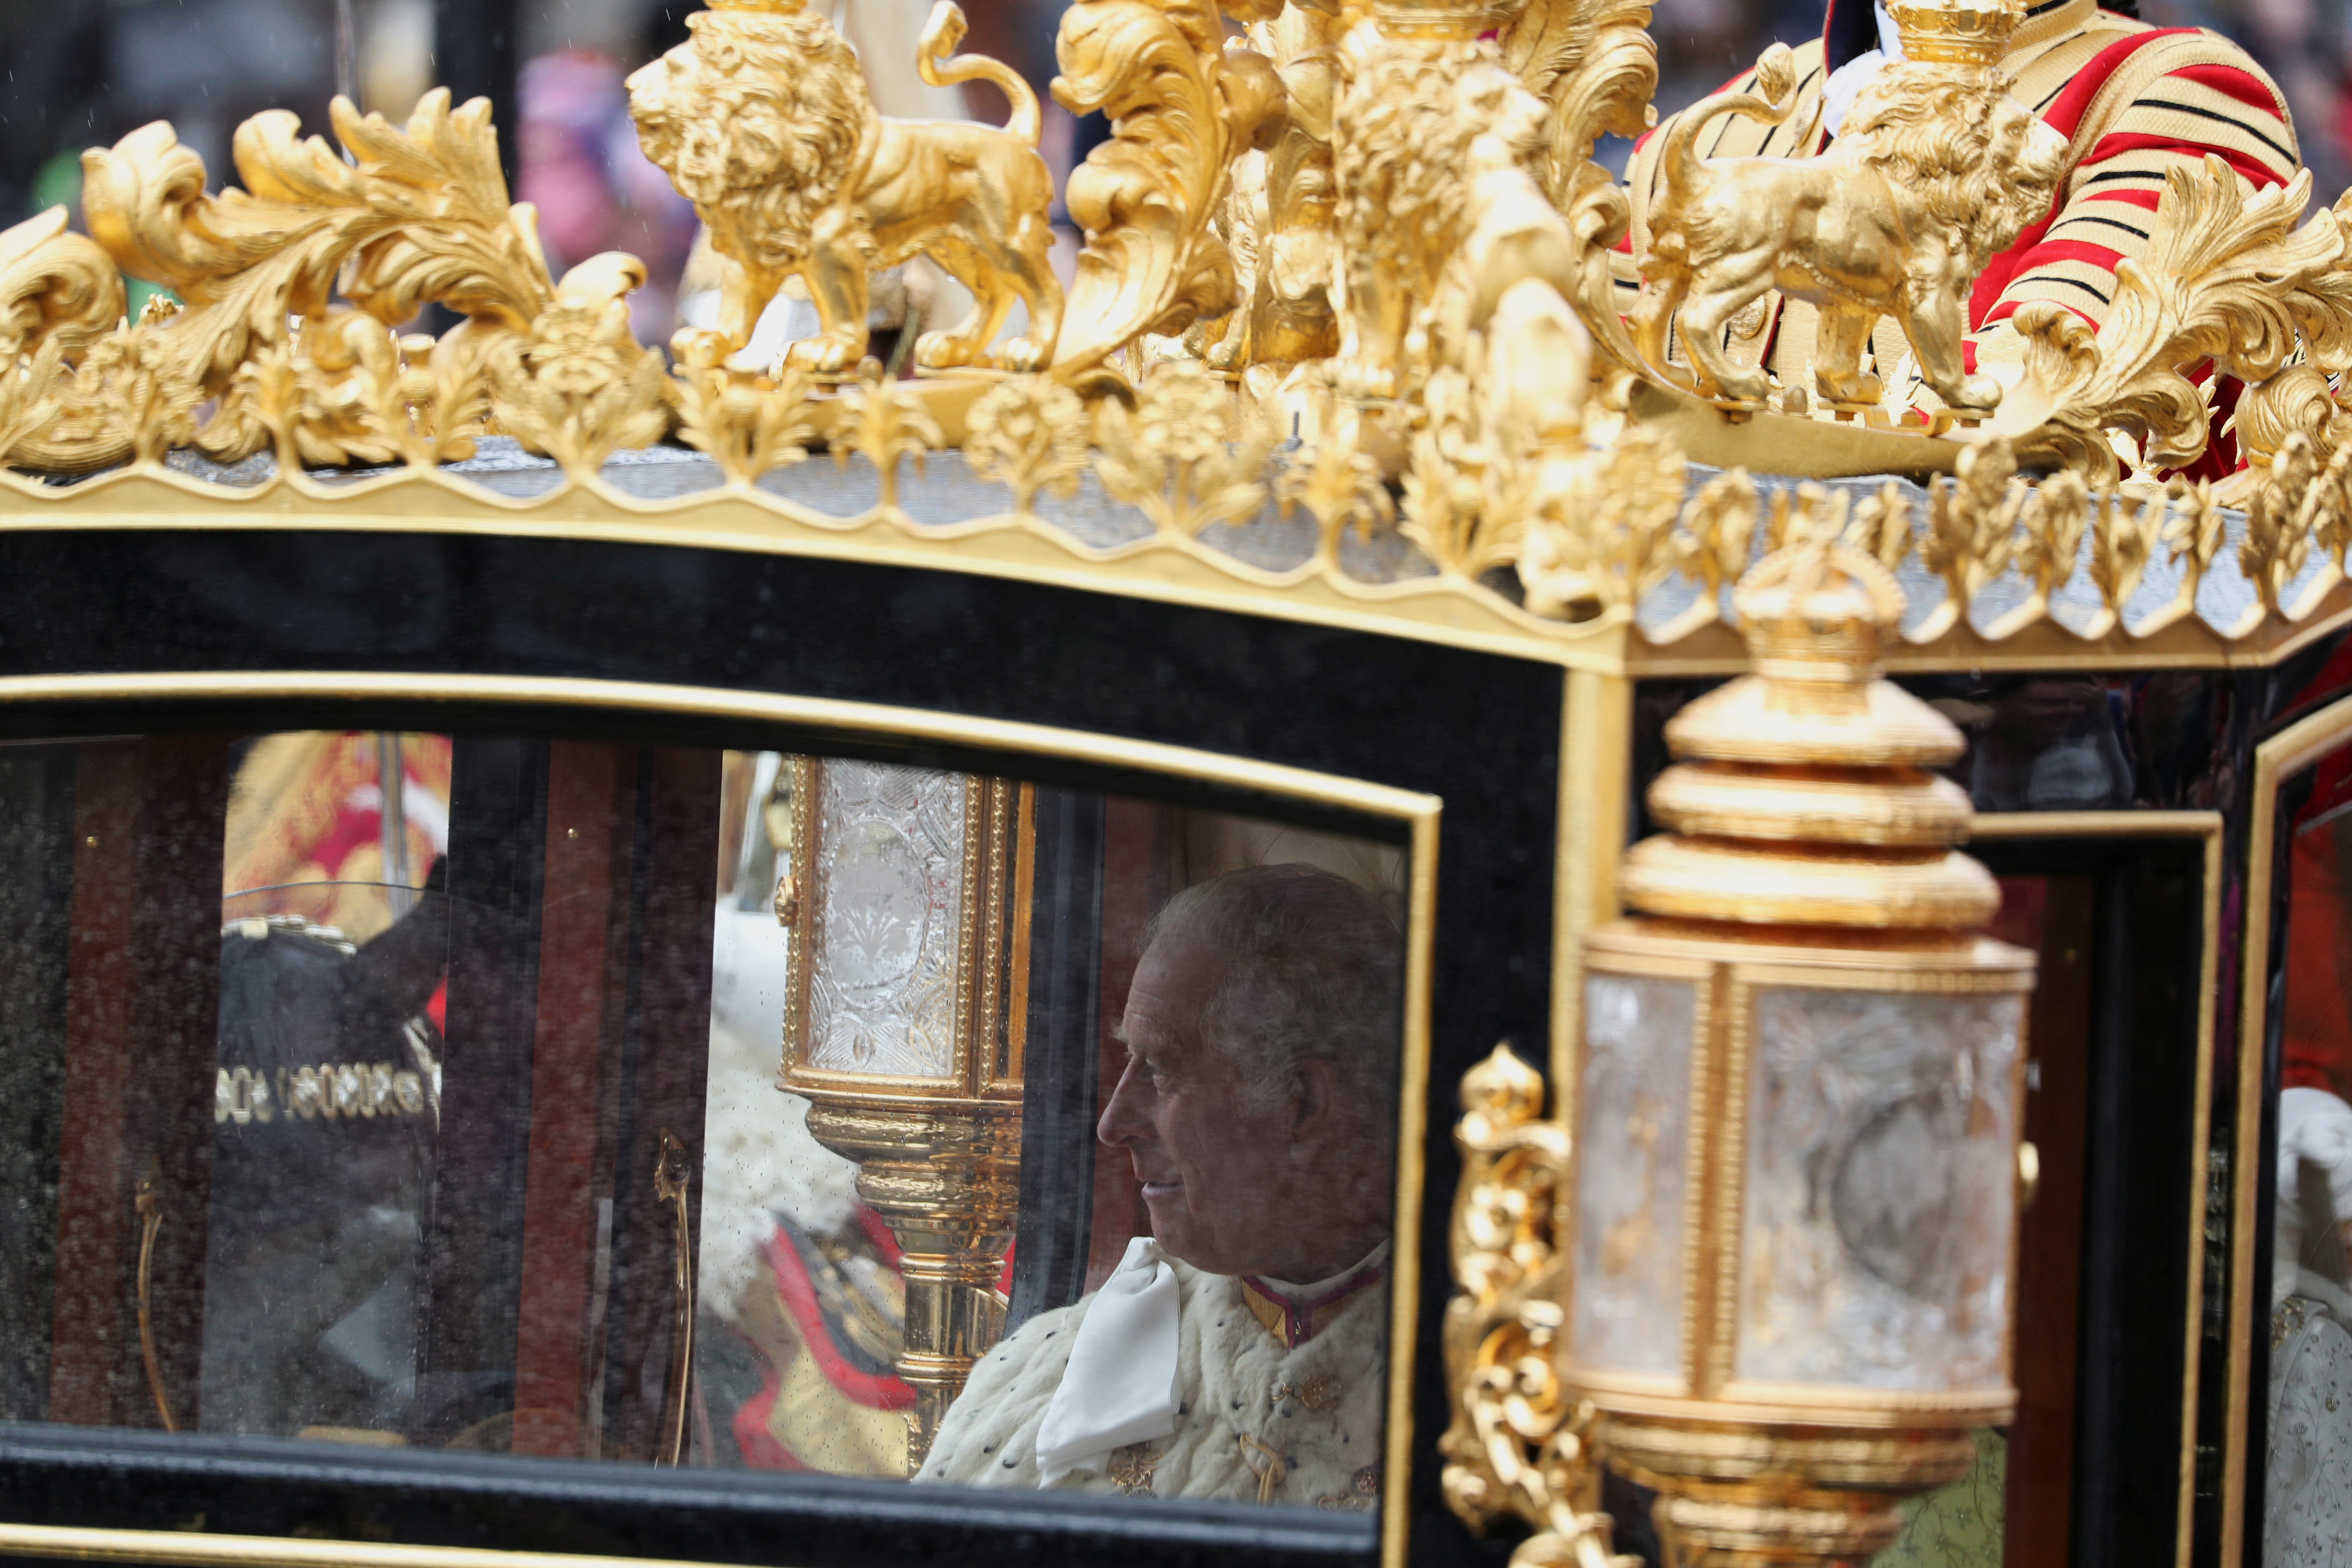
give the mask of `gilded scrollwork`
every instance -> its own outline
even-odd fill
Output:
[[[2352,261],[2342,207],[2298,222],[2310,199],[2311,175],[2304,170],[2289,186],[2253,191],[2219,158],[2209,155],[2201,170],[2168,169],[2147,258],[2121,263],[2108,315],[2095,335],[2077,315],[2045,302],[2028,301],[2011,320],[2027,342],[2027,397],[2042,422],[2017,431],[2023,452],[2050,454],[2090,479],[2113,469],[2112,432],[2134,439],[2147,467],[2184,467],[2203,453],[2209,437],[2205,393],[2190,374],[2205,363],[2254,384],[2278,376],[2299,349],[2317,371],[2332,374],[2352,365]],[[2308,379],[2299,377],[2282,389],[2311,412]],[[2282,411],[2257,406],[2253,423]]]
[[[57,205],[0,233],[0,349],[29,354],[54,341],[62,353],[77,354],[116,325],[123,314],[125,295],[110,257],[89,238],[70,230],[68,209]]]
[[[121,282],[108,255],[91,240],[70,230],[66,208],[53,207],[0,233],[0,461],[12,456],[29,466],[43,466],[58,453],[57,443],[43,441],[67,415],[75,390],[65,375],[68,356],[77,358],[122,319],[124,299]]]
[[[337,98],[330,120],[350,162],[319,138],[299,139],[296,117],[275,110],[244,122],[233,143],[243,188],[206,194],[204,162],[160,121],[84,156],[84,205],[92,236],[123,272],[168,286],[186,308],[155,331],[154,374],[217,405],[192,443],[225,462],[247,456],[273,439],[240,384],[240,373],[266,346],[292,342],[296,317],[308,324],[329,314],[339,296],[368,319],[362,330],[384,340],[430,300],[467,316],[444,346],[478,366],[498,342],[518,341],[552,298],[530,206],[509,206],[484,100],[451,110],[447,92],[436,89],[400,128]],[[315,461],[384,460],[395,448],[379,437],[347,445],[337,438],[338,416],[329,413],[303,444]],[[324,368],[362,353],[341,321],[330,331],[310,334],[301,354]],[[95,467],[121,454],[100,438],[46,457],[49,467]]]
[[[1570,294],[1612,381],[1635,374],[1640,363],[1620,317],[1608,262],[1609,252],[1628,234],[1632,208],[1625,188],[1591,156],[1601,134],[1636,138],[1655,122],[1656,47],[1647,30],[1651,9],[1647,0],[1531,0],[1508,20],[1497,36],[1505,60],[1534,96],[1548,106],[1539,170],[1545,192],[1575,237],[1574,287]]]
[[[1591,158],[1596,137],[1643,129],[1657,64],[1638,0],[1077,0],[1064,16],[1057,96],[1115,124],[1066,193],[1087,237],[1066,310],[1043,263],[1048,189],[1033,95],[996,63],[961,54],[961,12],[935,5],[915,63],[932,82],[993,81],[1013,102],[1010,127],[911,125],[877,116],[849,48],[805,0],[723,0],[693,16],[691,41],[632,79],[640,138],[700,208],[733,272],[718,331],[678,337],[674,374],[633,339],[622,300],[643,269],[616,255],[550,278],[528,206],[509,204],[484,106],[430,93],[401,126],[338,103],[329,142],[266,113],[236,133],[236,189],[207,190],[204,163],[161,123],[87,153],[86,238],[58,210],[0,233],[0,458],[33,471],[88,471],[187,447],[221,460],[270,449],[278,468],[450,463],[497,430],[585,477],[618,447],[677,433],[740,487],[823,446],[873,456],[892,525],[903,459],[952,440],[1013,502],[1002,525],[1045,536],[1034,509],[1088,472],[1188,556],[1203,529],[1304,507],[1317,542],[1281,586],[1357,595],[1339,554],[1349,533],[1401,536],[1436,569],[1430,594],[1469,595],[1522,636],[1631,635],[1656,646],[1704,634],[1757,548],[1820,534],[1942,583],[1904,640],[2243,638],[2340,602],[2352,515],[2352,426],[2335,384],[2352,368],[2352,245],[2343,211],[2302,217],[2309,180],[2258,193],[2220,163],[2169,174],[2147,258],[2124,266],[2103,324],[2030,302],[1957,390],[1962,410],[1987,408],[1986,373],[2023,362],[1983,430],[1896,422],[1792,425],[1811,391],[1866,402],[1855,327],[1897,272],[1935,285],[1898,311],[1931,385],[1952,396],[1952,310],[1964,278],[2041,188],[2037,128],[1989,66],[2011,16],[2002,0],[1895,0],[1895,23],[1926,46],[1873,84],[1826,159],[1777,161],[1760,176],[1673,161],[1645,216],[1645,340],[1738,304],[1751,282],[1708,273],[1705,185],[1728,189],[1790,269],[1833,281],[1817,384],[1748,418],[1753,442],[1710,448],[1708,432],[1740,428],[1695,399],[1628,378],[1703,384],[1687,365],[1646,363],[1622,317],[1608,258],[1631,230],[1629,195]],[[982,298],[974,318],[915,347],[925,369],[978,373],[861,385],[868,268],[918,249],[965,268]],[[1748,464],[1799,428],[1882,467],[1807,466],[1807,473],[1958,471],[1916,489],[1801,490],[1729,470],[1693,485],[1682,458]],[[2244,380],[2232,426],[2252,468],[2219,485],[2158,479],[2202,446],[2213,374]],[[752,318],[790,274],[807,283],[822,328],[775,365],[741,360]],[[1830,251],[1777,224],[1817,195],[1880,239]],[[182,304],[122,321],[122,274],[163,282]],[[437,340],[402,331],[428,301],[467,318]],[[1752,106],[1778,114],[1790,85],[1768,59]],[[1029,310],[1025,333],[993,344],[1015,301]]]
[[[1439,1448],[1445,1461],[1442,1482],[1449,1506],[1477,1529],[1514,1516],[1537,1529],[1511,1555],[1513,1568],[1573,1563],[1579,1568],[1610,1568],[1633,1562],[1610,1552],[1612,1521],[1593,1508],[1600,1472],[1586,1440],[1591,1414],[1558,1375],[1558,1341],[1563,1320],[1559,1275],[1565,1258],[1569,1136],[1562,1124],[1540,1118],[1544,1089],[1540,1077],[1502,1045],[1465,1076],[1461,1089],[1464,1115],[1454,1133],[1464,1163],[1451,1229],[1454,1273],[1462,1292],[1448,1305],[1443,1331],[1448,1381],[1457,1398]]]
[[[2352,416],[2336,401],[2327,375],[2307,362],[2289,364],[2273,376],[2243,388],[2231,416],[2230,427],[2251,469],[2263,470],[2290,435],[2300,432],[2311,441],[2318,456],[2325,461],[2339,447],[2352,443]]]
[[[1076,0],[1063,15],[1055,47],[1060,72],[1051,86],[1055,100],[1074,114],[1104,113],[1114,132],[1067,179],[1065,205],[1086,235],[1054,363],[1065,376],[1085,374],[1145,333],[1179,333],[1196,320],[1222,317],[1241,303],[1231,253],[1211,226],[1231,163],[1244,152],[1269,142],[1286,128],[1284,85],[1272,61],[1251,49],[1225,47],[1223,22],[1216,5],[1200,0]],[[1277,5],[1233,5],[1244,21],[1271,17]]]

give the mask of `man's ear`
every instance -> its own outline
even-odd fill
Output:
[[[1328,1062],[1309,1057],[1299,1064],[1293,1073],[1294,1143],[1317,1142],[1330,1135],[1336,1125],[1340,1087],[1336,1072]]]

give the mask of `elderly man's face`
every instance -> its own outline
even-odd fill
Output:
[[[1265,1111],[1250,1108],[1238,1066],[1202,1037],[1199,1016],[1225,962],[1215,944],[1180,930],[1163,933],[1143,955],[1132,983],[1121,1028],[1130,1057],[1097,1128],[1102,1142],[1127,1149],[1150,1213],[1153,1236],[1168,1253],[1200,1268],[1221,1274],[1279,1273],[1290,1219],[1282,1198],[1291,1178],[1297,1107],[1289,1095]]]

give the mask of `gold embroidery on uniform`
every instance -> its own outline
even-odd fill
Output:
[[[1109,1458],[1108,1475],[1122,1495],[1150,1495],[1153,1490],[1153,1475],[1162,1455],[1150,1443],[1135,1443],[1115,1449]]]
[[[320,1080],[327,1098],[330,1115],[350,1118],[359,1112],[362,1078],[361,1070],[355,1064],[321,1064],[320,1070]]]
[[[428,1105],[427,1089],[420,1073],[394,1068],[392,1062],[307,1065],[289,1075],[286,1068],[276,1068],[274,1091],[268,1069],[243,1067],[216,1068],[215,1122],[273,1122],[282,1111],[289,1117],[340,1119],[423,1115]]]
[[[1255,1436],[1244,1433],[1237,1437],[1243,1460],[1259,1480],[1257,1500],[1261,1505],[1272,1502],[1275,1492],[1286,1476],[1288,1467],[1277,1451]],[[1262,1456],[1265,1461],[1262,1467],[1257,1460]]]
[[[1381,1467],[1375,1463],[1364,1466],[1353,1474],[1349,1491],[1320,1495],[1314,1501],[1318,1509],[1328,1511],[1369,1512],[1376,1504],[1379,1490]]]

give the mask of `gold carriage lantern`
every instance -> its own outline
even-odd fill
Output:
[[[1006,1300],[998,1287],[1015,1226],[1020,1152],[1029,889],[1029,786],[980,776],[861,761],[799,757],[792,765],[792,846],[776,897],[778,919],[791,931],[782,1086],[811,1101],[807,1125],[819,1142],[859,1164],[857,1190],[897,1236],[905,1290],[905,1334],[895,1370],[917,1393],[908,1425],[908,1474],[914,1473],[973,1363],[1002,1334]]]
[[[1573,1250],[1563,1356],[1567,1378],[1601,1411],[1609,1462],[1661,1491],[1656,1517],[1689,1562],[1864,1558],[1895,1541],[1902,1497],[1958,1479],[1972,1461],[1971,1428],[2008,1421],[2024,1027],[2033,955],[1976,933],[1997,908],[1997,885],[1980,864],[1954,850],[1971,821],[1967,795],[1927,770],[1961,754],[1958,730],[1878,675],[1879,650],[1904,603],[1893,577],[1871,559],[1818,542],[1793,544],[1759,564],[1738,595],[1755,673],[1692,702],[1665,731],[1677,764],[1653,785],[1651,809],[1673,830],[1633,847],[1620,876],[1631,916],[1590,933],[1574,1114]]]

